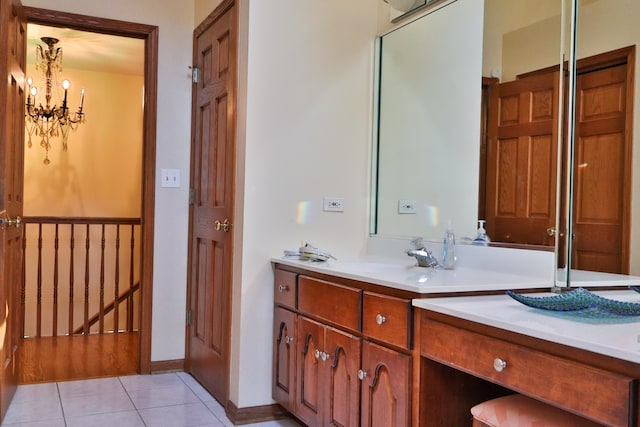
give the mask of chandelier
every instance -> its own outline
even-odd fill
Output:
[[[60,40],[50,37],[42,37],[41,40],[46,44],[47,49],[40,45],[36,45],[36,52],[35,69],[43,72],[43,81],[39,84],[44,87],[44,106],[41,101],[37,104],[38,89],[31,78],[27,79],[28,89],[26,105],[25,124],[28,137],[27,147],[32,148],[32,136],[40,139],[40,146],[45,149],[44,165],[50,164],[49,151],[52,147],[50,139],[62,136],[62,149],[66,152],[69,130],[75,131],[80,123],[84,123],[85,117],[83,110],[84,94],[84,89],[81,90],[80,103],[78,109],[75,113],[70,113],[67,97],[67,93],[70,86],[69,80],[63,80],[61,84],[58,83],[58,76],[62,71],[62,47],[54,47]],[[53,100],[54,96],[59,99],[57,95],[60,85],[64,90],[64,96],[60,106],[56,105]]]

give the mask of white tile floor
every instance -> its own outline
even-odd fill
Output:
[[[19,386],[3,422],[1,426],[46,427],[97,427],[106,426],[129,427],[176,427],[199,426],[228,427],[233,425],[228,419],[222,406],[210,396],[208,392],[187,373],[171,373],[167,374],[128,376],[113,378],[27,385]],[[299,427],[297,423],[291,420],[280,420],[249,425],[256,427]]]

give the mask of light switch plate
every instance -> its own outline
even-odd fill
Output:
[[[180,169],[161,169],[161,187],[170,188],[179,188],[181,184],[180,183]]]

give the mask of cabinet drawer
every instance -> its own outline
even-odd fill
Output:
[[[363,299],[363,317],[362,321],[363,333],[368,336],[385,342],[394,345],[409,349],[411,348],[412,324],[412,307],[410,301],[406,299],[397,298],[369,292],[364,292]]]
[[[304,276],[299,276],[298,301],[299,312],[308,314],[354,331],[360,331],[361,294],[361,290]]]
[[[297,274],[290,272],[276,269],[274,275],[274,303],[280,305],[296,309],[296,304],[297,289],[296,284]]]
[[[635,387],[631,378],[584,364],[548,354],[526,347],[458,328],[428,319],[423,318],[421,326],[421,352],[424,356],[546,402],[605,424],[619,426],[628,425],[630,417],[630,408],[636,406],[632,402]],[[592,399],[592,395],[607,396],[607,399]],[[504,362],[504,367],[499,366]]]

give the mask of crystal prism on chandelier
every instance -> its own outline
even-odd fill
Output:
[[[38,89],[31,78],[27,78],[28,89],[26,106],[25,123],[28,138],[27,147],[32,148],[32,137],[40,139],[40,146],[45,149],[44,165],[50,164],[49,152],[52,148],[51,140],[61,136],[62,150],[67,151],[67,141],[70,130],[75,131],[80,124],[85,122],[85,115],[83,111],[84,96],[85,92],[82,88],[78,110],[74,113],[70,113],[67,95],[70,84],[68,80],[64,80],[59,84],[58,77],[62,71],[62,47],[54,47],[60,40],[50,37],[42,37],[41,39],[48,47],[44,48],[40,45],[36,45],[36,54],[35,69],[41,71],[43,75],[40,86],[44,88],[44,106],[41,101],[37,105],[36,97],[40,101],[42,96],[38,94]],[[64,96],[60,106],[55,104],[53,98],[61,85],[64,90]]]

